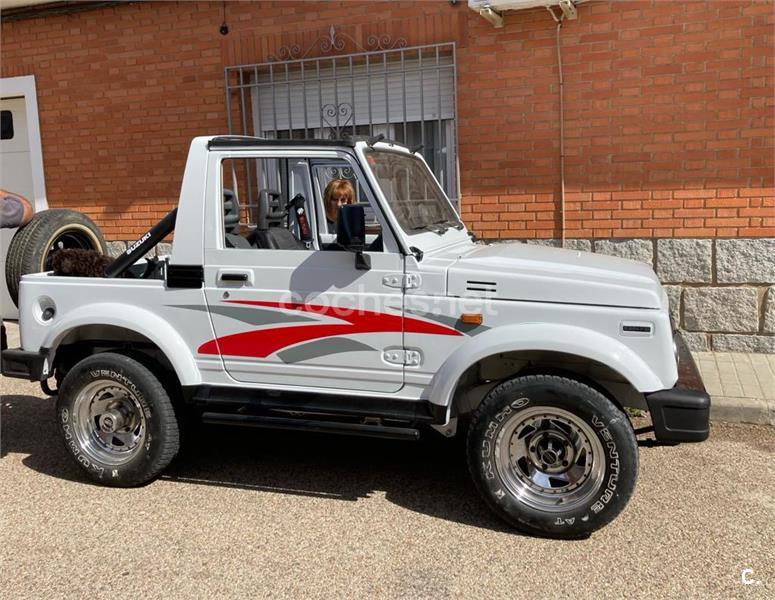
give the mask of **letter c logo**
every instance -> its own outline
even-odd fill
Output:
[[[752,585],[758,582],[748,577],[754,573],[753,569],[747,568],[742,570],[741,578],[741,582],[745,585]]]

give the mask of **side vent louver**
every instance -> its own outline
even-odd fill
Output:
[[[620,323],[620,335],[625,336],[642,336],[649,337],[654,334],[654,326],[652,322],[629,321],[624,321]]]
[[[493,294],[497,293],[497,286],[496,282],[486,281],[480,281],[468,280],[466,283],[466,290],[474,292],[481,292]]]

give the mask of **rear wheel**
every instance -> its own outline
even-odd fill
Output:
[[[97,225],[87,216],[77,211],[66,209],[50,209],[36,214],[29,223],[17,231],[10,244],[6,261],[6,280],[8,291],[14,303],[18,304],[19,281],[24,274],[51,270],[54,252],[63,249],[79,249],[94,250],[103,254],[107,253],[107,245]]]
[[[151,371],[133,358],[113,353],[101,353],[86,358],[75,365],[62,381],[57,403],[57,421],[66,446],[72,456],[90,478],[105,485],[123,487],[141,485],[155,478],[174,458],[179,448],[179,430],[172,404],[164,387]]]
[[[623,509],[633,492],[638,470],[638,449],[633,430],[626,415],[606,397],[595,389],[569,378],[545,375],[531,375],[516,378],[501,384],[492,390],[474,413],[468,436],[469,467],[477,487],[487,503],[500,517],[524,532],[535,535],[563,538],[582,538],[608,523]]]

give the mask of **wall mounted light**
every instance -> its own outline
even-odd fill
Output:
[[[229,28],[226,22],[226,14],[225,16],[226,8],[226,3],[224,0],[222,8],[222,19],[223,17],[222,23],[220,26],[219,31],[221,35],[227,35],[229,32]]]

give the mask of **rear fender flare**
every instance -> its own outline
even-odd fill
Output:
[[[190,349],[178,332],[166,321],[148,310],[130,305],[114,303],[101,303],[85,305],[71,311],[62,321],[55,324],[45,337],[42,347],[50,349],[46,369],[50,370],[57,348],[66,335],[79,327],[93,325],[115,326],[132,331],[145,337],[155,344],[168,359],[176,373],[182,386],[201,384],[201,376]]]

